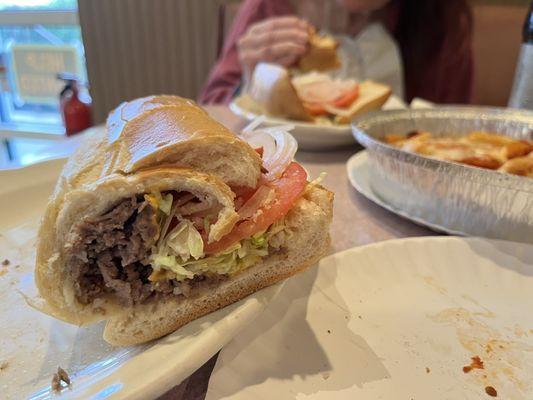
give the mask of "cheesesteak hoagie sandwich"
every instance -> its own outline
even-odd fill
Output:
[[[44,300],[44,311],[62,320],[79,325],[107,319],[104,339],[113,345],[128,345],[145,342],[166,335],[194,319],[239,300],[256,291],[297,273],[313,263],[326,251],[329,241],[328,229],[332,214],[332,193],[314,183],[308,183],[305,170],[292,160],[296,147],[295,139],[282,129],[249,129],[243,133],[250,143],[240,139],[216,121],[192,101],[173,96],[151,96],[120,105],[108,118],[106,131],[93,131],[67,162],[47,206],[39,232],[35,276],[40,295]]]

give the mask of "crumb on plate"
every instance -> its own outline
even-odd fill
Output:
[[[71,384],[71,380],[67,372],[59,366],[58,367],[57,372],[53,374],[51,383],[51,387],[53,391],[60,392],[63,387],[62,382],[66,383],[67,388]]]
[[[487,386],[486,388],[485,386],[485,391],[487,394],[488,395],[492,397],[497,397],[497,392],[495,388],[491,386]]]
[[[464,373],[468,373],[474,369],[484,369],[484,364],[482,360],[481,360],[479,356],[470,357],[472,361],[470,365],[466,366],[464,366],[462,370],[463,370]]]

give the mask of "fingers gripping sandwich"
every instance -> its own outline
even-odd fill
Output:
[[[158,338],[201,316],[234,302],[260,289],[294,274],[316,261],[326,250],[329,240],[328,230],[332,211],[332,194],[317,184],[308,183],[305,170],[291,159],[296,149],[294,139],[285,132],[269,131],[258,134],[249,133],[251,146],[211,118],[192,101],[172,96],[153,96],[122,104],[108,117],[107,130],[90,135],[66,163],[46,210],[39,233],[36,264],[36,284],[50,314],[65,321],[81,325],[107,319],[104,338],[114,345],[130,345]]]

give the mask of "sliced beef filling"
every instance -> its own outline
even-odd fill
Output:
[[[149,260],[150,250],[159,237],[159,226],[156,209],[147,201],[133,197],[122,202],[102,216],[84,219],[76,227],[77,233],[71,244],[70,262],[77,298],[82,304],[87,304],[106,293],[114,293],[125,306],[143,302],[152,297],[163,295],[189,295],[193,289],[202,286],[207,286],[224,277],[197,277],[183,281],[170,280],[151,282],[148,278],[153,271]]]

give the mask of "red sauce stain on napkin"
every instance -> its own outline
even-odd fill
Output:
[[[485,386],[485,391],[489,396],[493,397],[497,397],[497,392],[495,388],[491,386],[487,386],[486,388]]]
[[[471,370],[476,369],[484,369],[484,365],[482,360],[481,360],[479,356],[470,357],[472,361],[470,365],[466,366],[464,366],[462,370],[463,370],[464,373],[469,373]]]

